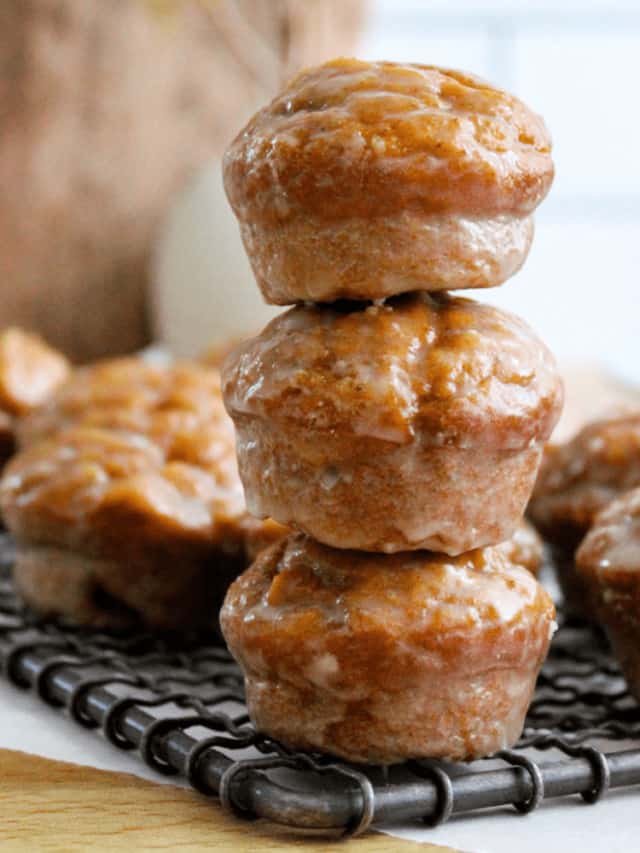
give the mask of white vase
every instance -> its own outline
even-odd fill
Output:
[[[255,334],[280,310],[264,303],[255,281],[241,241],[237,222],[229,206],[223,189],[220,162],[215,162],[206,167],[177,198],[160,233],[154,254],[150,302],[153,331],[156,341],[178,356],[193,356],[233,339],[240,339]]]

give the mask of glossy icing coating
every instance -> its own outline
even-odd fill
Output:
[[[285,530],[271,520],[263,522],[248,515],[237,470],[233,426],[222,405],[218,371],[187,362],[168,367],[154,367],[134,358],[117,360],[78,370],[51,403],[24,421],[21,438],[26,447],[11,462],[0,485],[0,502],[5,520],[18,542],[17,582],[25,598],[38,610],[64,614],[79,622],[113,625],[134,617],[160,628],[214,623],[214,613],[229,582],[266,545],[281,537]],[[62,582],[74,595],[61,595]]]
[[[266,302],[285,305],[302,301],[331,302],[341,299],[375,300],[414,290],[437,291],[498,286],[516,273],[525,261],[533,238],[534,226],[532,215],[520,217],[509,214],[498,214],[492,217],[470,216],[452,213],[430,214],[407,209],[381,217],[355,216],[328,221],[320,215],[306,214],[272,225],[250,220],[241,223],[241,235],[257,281]]]
[[[259,337],[243,344],[226,360],[222,377],[225,402],[236,425],[239,467],[250,512],[261,517],[270,516],[331,546],[390,552],[425,548],[453,554],[509,539],[520,520],[535,477],[542,446],[558,416],[563,391],[550,353],[520,320],[486,305],[441,295],[411,294],[377,305],[300,306],[276,318]],[[488,482],[492,491],[492,501],[485,500]]]
[[[340,299],[378,299],[413,290],[434,291],[497,286],[515,273],[526,259],[533,233],[532,211],[547,193],[553,177],[550,141],[542,120],[516,98],[471,75],[430,66],[340,59],[300,73],[273,102],[258,112],[228,148],[223,165],[226,192],[240,224],[243,241],[265,301],[284,305],[305,300],[331,302]]]
[[[635,488],[623,494],[604,507],[596,516],[576,555],[578,567],[595,574],[602,575],[603,579],[615,576],[618,572],[624,575],[640,573],[640,488]]]
[[[465,214],[530,213],[546,194],[553,176],[550,139],[542,120],[516,98],[469,74],[423,65],[338,59],[302,72],[267,106],[252,118],[226,152],[224,163],[225,188],[240,221],[282,221],[304,212],[329,218],[383,216],[408,208],[430,213],[454,210]]]
[[[228,645],[245,672],[250,711],[259,728],[293,746],[332,752],[350,760],[388,763],[419,756],[465,759],[489,754],[516,741],[534,684],[554,627],[554,610],[549,597],[526,570],[512,564],[499,550],[489,548],[453,558],[424,552],[383,556],[328,548],[297,534],[267,550],[229,589],[220,620]]]
[[[226,446],[233,446],[233,428],[225,413],[220,394],[220,375],[216,369],[186,361],[164,366],[151,364],[138,357],[126,357],[102,361],[76,370],[46,405],[20,423],[18,435],[20,446],[25,447],[68,428],[80,426],[114,429],[148,436],[170,455],[175,454],[182,460],[205,464],[217,452],[227,456]]]
[[[558,418],[562,400],[562,387],[552,354],[525,323],[514,315],[471,300],[420,293],[397,297],[382,304],[343,303],[332,306],[300,305],[275,318],[258,337],[241,344],[225,362],[222,379],[225,404],[232,417],[248,415],[319,431],[337,431],[403,446],[419,440],[425,445],[519,449],[547,439]]]

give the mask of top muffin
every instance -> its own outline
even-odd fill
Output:
[[[410,206],[431,212],[451,210],[468,213],[531,212],[548,191],[553,175],[549,136],[542,120],[516,98],[471,75],[424,65],[339,59],[299,74],[277,98],[256,114],[227,151],[224,164],[225,186],[234,210],[242,218],[284,218],[299,210],[331,216],[382,215]]]
[[[433,291],[497,286],[514,274],[526,259],[533,235],[532,211],[548,192],[553,176],[549,137],[541,119],[514,97],[470,75],[431,66],[339,59],[298,75],[276,100],[258,112],[227,150],[224,161],[225,190],[240,224],[243,241],[265,301],[281,305],[303,301],[330,302],[339,299],[378,299],[413,290]]]

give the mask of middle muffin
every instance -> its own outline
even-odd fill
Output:
[[[387,552],[427,548],[453,555],[509,538],[519,522],[535,479],[542,448],[559,416],[563,390],[551,353],[521,319],[495,308],[444,294],[415,293],[395,297],[382,304],[354,303],[297,306],[274,320],[258,337],[242,344],[226,361],[222,374],[225,404],[236,425],[239,466],[250,512],[294,527],[333,547]]]

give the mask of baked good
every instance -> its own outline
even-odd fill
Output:
[[[157,628],[196,628],[210,625],[230,581],[266,546],[288,532],[272,520],[260,521],[247,514],[235,457],[235,431],[222,403],[219,372],[188,361],[166,366],[151,365],[138,358],[122,358],[77,370],[51,402],[21,422],[20,440],[25,449],[12,461],[0,486],[0,501],[8,526],[17,539],[16,583],[26,601],[42,613],[62,615],[85,625],[119,625],[139,621]]]
[[[328,548],[298,533],[269,548],[229,589],[221,614],[221,626],[229,648],[244,671],[248,708],[256,727],[291,747],[329,752],[351,761],[389,764],[409,758],[425,757],[470,760],[510,746],[518,739],[537,676],[554,628],[554,607],[546,592],[527,571],[511,563],[498,549],[488,548],[453,557],[423,552],[381,555]]]
[[[503,553],[509,561],[525,568],[537,577],[544,563],[544,543],[533,525],[524,518],[516,528],[512,537],[494,547]]]
[[[425,65],[339,59],[300,73],[271,103],[256,114],[228,148],[223,166],[226,192],[240,224],[243,241],[265,301],[282,305],[304,300],[375,299],[419,289],[431,291],[495,286],[512,276],[526,259],[533,233],[532,212],[547,193],[553,178],[550,138],[542,120],[516,98],[469,74]]]
[[[550,352],[521,320],[496,308],[441,294],[416,293],[393,298],[382,305],[343,302],[332,306],[297,306],[272,321],[260,336],[239,346],[223,367],[223,395],[236,427],[239,468],[250,513],[299,529],[330,546],[388,552],[425,548],[455,554],[510,538],[519,522],[535,478],[542,449],[559,415],[563,390]]]
[[[589,606],[606,630],[631,691],[640,702],[640,488],[635,488],[623,494],[599,512],[578,550],[576,557],[577,574],[588,592]]]
[[[43,404],[58,387],[62,384],[69,374],[70,366],[64,356],[47,345],[40,337],[17,328],[7,328],[0,335],[0,465],[4,464],[15,449],[16,419],[27,414]]]
[[[16,540],[17,556],[14,572],[16,585],[26,602],[42,614],[63,616],[78,624],[119,626],[140,622],[155,628],[196,628],[214,625],[214,612],[230,582],[246,564],[242,527],[245,515],[242,491],[234,471],[232,449],[221,452],[213,435],[211,461],[207,468],[193,463],[188,454],[169,453],[145,436],[129,432],[81,427],[64,431],[17,454],[7,466],[0,482],[0,506],[8,528]]]
[[[580,574],[576,573],[574,561],[575,552],[597,514],[618,495],[640,484],[640,414],[626,414],[622,416],[599,420],[587,425],[565,444],[549,444],[545,449],[539,473],[527,513],[543,536],[551,544],[558,575],[568,608],[574,612],[589,618],[595,618],[589,607],[589,591],[585,588]]]

